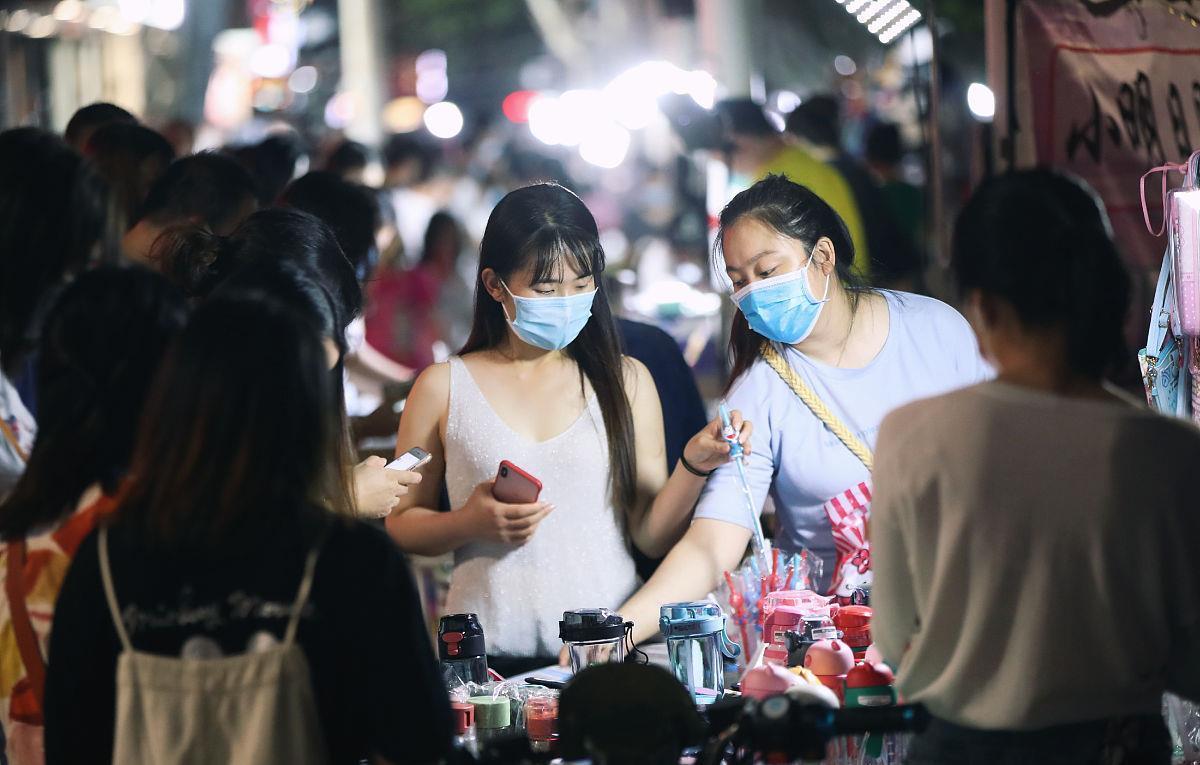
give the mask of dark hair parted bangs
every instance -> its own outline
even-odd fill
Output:
[[[533,283],[544,282],[557,282],[561,279],[566,265],[583,277],[603,274],[605,267],[605,257],[597,236],[591,237],[568,231],[555,231],[549,227],[537,231],[524,248],[524,256],[533,262]]]

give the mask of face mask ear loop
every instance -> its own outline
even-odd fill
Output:
[[[507,323],[512,327],[514,320],[509,318],[506,307],[503,301],[499,301],[502,311]],[[507,286],[503,279],[499,280],[504,289],[514,300],[514,309],[516,300],[515,297],[511,291]]]
[[[831,285],[832,273],[826,276],[826,282],[823,297],[816,302],[822,303],[827,303],[829,299],[829,294]],[[807,271],[814,263],[815,257],[815,253],[811,253],[808,262],[802,270]],[[805,282],[807,285],[807,274],[805,274]]]

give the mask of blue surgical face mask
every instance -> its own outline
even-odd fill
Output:
[[[746,318],[749,325],[755,332],[771,340],[789,345],[802,342],[810,336],[814,329],[824,305],[828,300],[830,285],[830,276],[826,277],[824,295],[818,300],[811,292],[807,275],[812,262],[811,256],[808,263],[800,270],[761,280],[744,287],[733,294],[732,298]]]
[[[502,285],[514,300],[516,317],[510,320],[507,311],[502,304],[506,319],[519,337],[528,344],[547,350],[560,350],[575,340],[591,316],[591,309],[597,290],[567,297],[552,296],[532,298],[515,296],[502,280]]]

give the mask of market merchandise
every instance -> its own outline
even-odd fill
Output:
[[[667,642],[671,668],[678,680],[687,687],[694,701],[700,705],[711,704],[723,696],[726,659],[733,662],[740,653],[740,648],[730,641],[725,631],[726,620],[719,606],[714,603],[703,601],[665,604],[660,608],[660,629]]]
[[[633,624],[623,620],[619,615],[605,608],[565,611],[559,624],[560,636],[568,651],[572,670],[577,673],[590,665],[624,661],[626,637]]]
[[[452,679],[459,682],[486,683],[488,678],[485,637],[477,615],[469,613],[443,616],[440,620],[438,631],[438,651],[444,674],[448,682]]]

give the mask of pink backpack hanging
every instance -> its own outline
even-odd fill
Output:
[[[1168,234],[1172,273],[1171,280],[1175,302],[1175,320],[1181,333],[1188,337],[1200,337],[1200,184],[1196,175],[1200,169],[1200,150],[1196,150],[1183,165],[1169,164],[1154,168],[1141,177],[1141,198],[1145,224],[1152,235],[1161,236],[1165,230]],[[1154,173],[1162,173],[1163,220],[1157,230],[1151,223],[1145,195],[1145,180]],[[1172,171],[1183,173],[1184,179],[1181,187],[1168,190],[1168,174]]]

